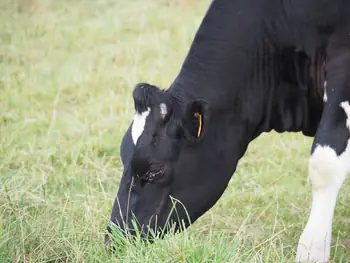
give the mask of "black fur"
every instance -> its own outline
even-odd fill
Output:
[[[182,219],[187,227],[215,204],[224,191],[249,143],[263,132],[274,130],[279,132],[300,131],[309,136],[316,136],[314,144],[330,145],[339,155],[344,151],[349,134],[345,124],[346,116],[339,106],[340,102],[350,100],[350,0],[214,0],[204,18],[197,32],[179,73],[169,89],[164,91],[148,84],[139,84],[134,91],[135,110],[140,113],[150,107],[151,113],[147,118],[144,131],[136,145],[131,141],[130,129],[126,132],[121,148],[121,153],[125,169],[111,217],[112,223],[119,223],[123,228],[132,227],[131,220],[133,214],[146,234],[149,229],[158,230],[164,226],[173,204],[170,196],[179,200],[186,206],[189,218],[181,205],[177,203],[178,212],[170,214],[170,222],[179,224]],[[198,124],[193,114],[198,111],[203,114],[203,131],[200,138],[195,138]],[[159,118],[159,103],[166,103],[169,112],[166,119]],[[323,84],[327,80],[327,104],[323,102]],[[148,182],[144,179],[155,173],[160,176]]]

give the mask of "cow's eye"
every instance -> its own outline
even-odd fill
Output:
[[[138,177],[142,180],[140,181],[144,184],[147,183],[151,183],[155,180],[158,179],[164,175],[162,174],[164,174],[162,170],[158,170],[160,171],[154,172],[148,171],[147,173],[141,176],[139,174]]]

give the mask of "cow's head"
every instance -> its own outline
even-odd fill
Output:
[[[124,169],[117,197],[114,204],[110,222],[124,229],[134,229],[135,224],[142,229],[142,234],[149,234],[150,229],[166,231],[164,227],[167,222],[179,228],[193,222],[213,205],[219,198],[223,192],[233,169],[226,170],[226,176],[222,174],[220,164],[225,158],[222,153],[223,147],[216,148],[216,141],[220,141],[218,133],[214,131],[213,126],[217,125],[210,116],[210,105],[202,100],[193,100],[180,98],[149,84],[138,84],[135,89],[133,95],[136,113],[130,126],[123,138],[121,145],[121,157]]]

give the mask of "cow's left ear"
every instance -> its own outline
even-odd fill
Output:
[[[203,100],[194,100],[187,105],[185,112],[185,116],[183,122],[184,132],[185,137],[191,141],[194,141],[200,138],[203,134],[203,130],[206,124],[207,117],[208,113],[208,102],[207,102]]]

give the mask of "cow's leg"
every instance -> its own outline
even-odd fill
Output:
[[[324,108],[320,124],[317,131],[312,148],[309,164],[309,177],[312,184],[312,194],[313,198],[311,212],[306,226],[301,236],[299,241],[296,260],[305,262],[323,262],[328,260],[330,255],[330,248],[332,232],[332,223],[338,192],[350,170],[350,54],[334,52],[327,66],[327,82]]]

